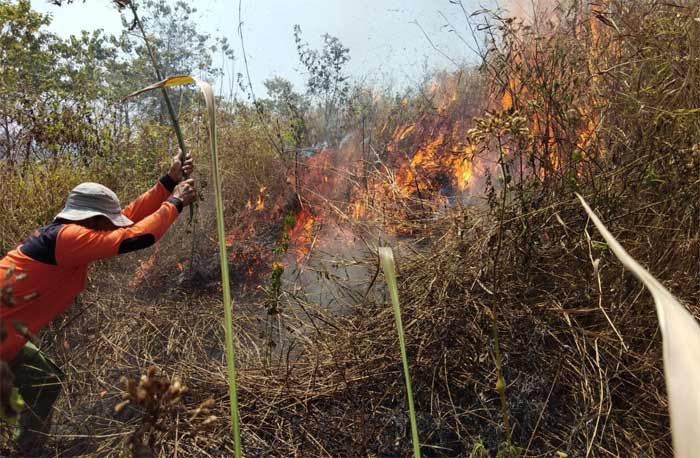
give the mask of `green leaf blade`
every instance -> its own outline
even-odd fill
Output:
[[[389,290],[394,312],[402,360],[409,410],[414,458],[421,458],[420,446],[412,388],[403,327],[401,313],[398,291],[395,263],[393,252],[390,247],[380,247],[378,251],[380,262],[383,269]]]
[[[185,75],[175,75],[126,96],[123,100],[134,97],[148,91],[186,84],[196,84],[200,89],[205,99],[208,117],[209,149],[211,161],[215,195],[215,201],[220,263],[222,280],[222,290],[224,310],[225,345],[227,365],[227,374],[231,412],[231,419],[235,458],[242,458],[242,449],[240,437],[240,425],[237,392],[237,382],[235,356],[233,340],[233,323],[232,308],[227,251],[225,243],[225,233],[221,176],[218,160],[216,128],[216,109],[215,98],[210,84],[193,76]]]

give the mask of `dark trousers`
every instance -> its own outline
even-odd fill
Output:
[[[56,364],[29,341],[9,364],[15,378],[15,385],[18,389],[26,404],[26,410],[21,413],[20,420],[20,432],[17,443],[21,451],[44,446],[50,429],[50,422],[53,406],[61,391],[61,382],[65,376]]]

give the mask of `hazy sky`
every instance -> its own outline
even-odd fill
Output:
[[[475,62],[477,57],[447,26],[448,19],[469,43],[471,38],[463,11],[448,0],[201,0],[196,3],[197,10],[196,19],[202,31],[217,36],[226,36],[235,48],[237,57],[234,68],[226,68],[226,81],[231,81],[243,68],[237,27],[239,22],[238,5],[242,1],[243,30],[251,77],[257,95],[264,95],[262,81],[273,76],[281,76],[291,80],[301,90],[304,81],[293,40],[293,24],[300,24],[304,40],[316,47],[320,45],[322,33],[328,33],[337,37],[350,49],[351,61],[348,65],[348,73],[354,78],[366,79],[371,82],[393,82],[398,85],[419,80],[426,66],[432,69],[455,68],[453,64],[434,49],[414,21],[418,21],[435,45],[453,60]],[[119,33],[121,26],[119,14],[109,0],[76,0],[73,4],[56,7],[43,0],[32,0],[33,8],[53,15],[52,31],[64,37],[86,30],[102,28],[108,33]],[[463,0],[468,13],[490,3],[494,0]]]

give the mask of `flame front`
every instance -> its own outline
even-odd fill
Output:
[[[461,85],[462,73],[443,75],[429,88],[427,98],[434,101],[435,109],[425,113],[414,123],[398,126],[394,131],[391,142],[387,147],[389,159],[396,168],[395,183],[404,197],[419,196],[424,199],[442,196],[450,198],[460,194],[475,193],[479,191],[474,184],[475,163],[480,160],[474,156],[475,147],[467,142],[467,132],[471,125],[464,113],[473,107],[474,101],[463,96],[464,89]],[[477,167],[481,171],[485,167]]]
[[[571,25],[556,8],[556,3],[548,0],[525,2],[518,0],[508,0],[505,8],[518,20],[509,22],[509,43],[504,49],[510,66],[506,70],[506,82],[496,83],[493,92],[499,94],[491,104],[492,109],[524,116],[533,142],[531,146],[537,152],[534,156],[531,173],[544,181],[551,175],[556,178],[564,172],[573,176],[580,176],[582,172],[579,165],[582,155],[592,153],[605,155],[603,145],[594,145],[600,125],[601,116],[600,101],[595,98],[602,75],[600,69],[609,67],[608,57],[610,52],[615,52],[616,45],[609,32],[610,28],[602,27],[609,7],[607,0],[578,5],[577,17],[582,19],[575,23],[572,38]],[[557,40],[568,40],[567,45],[581,52],[583,59],[574,64],[564,56],[550,67],[544,68],[540,55],[547,52],[541,47],[556,46]],[[568,106],[551,106],[548,101],[553,98],[551,91],[567,91]],[[538,17],[547,17],[547,22],[538,23],[536,36],[529,33]],[[547,36],[551,39],[545,42],[536,38]],[[505,145],[504,150],[512,149],[513,145]],[[562,111],[566,111],[566,118],[561,115]],[[571,56],[577,56],[573,50]]]
[[[314,217],[307,208],[304,208],[297,213],[294,226],[288,232],[289,237],[292,242],[293,246],[292,246],[297,264],[302,264],[310,252],[313,239],[313,234],[315,219]]]

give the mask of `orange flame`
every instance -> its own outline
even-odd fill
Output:
[[[296,215],[294,228],[289,230],[289,236],[293,243],[293,248],[298,265],[302,263],[310,251],[313,238],[313,233],[315,218],[305,207]]]
[[[355,220],[359,220],[365,217],[366,211],[366,206],[363,201],[357,200],[353,203],[352,208],[352,215]]]
[[[562,131],[554,113],[545,109],[528,109],[528,104],[537,97],[533,94],[540,85],[546,86],[551,75],[547,73],[531,75],[529,80],[523,81],[516,72],[510,76],[500,98],[500,107],[504,112],[513,109],[526,111],[528,120],[528,128],[542,149],[540,157],[540,165],[533,172],[543,180],[547,170],[560,170],[565,167],[573,168],[573,173],[578,174],[576,155],[572,154],[570,159],[560,147],[562,139],[569,139],[576,145],[578,152],[584,154],[589,150],[599,128],[600,114],[594,103],[584,96],[571,102],[571,107],[582,121],[579,125],[572,125],[575,131]],[[579,18],[584,16],[584,20],[576,22],[575,33],[578,42],[585,44],[586,62],[589,75],[587,82],[589,86],[585,94],[596,94],[596,85],[601,79],[599,68],[608,66],[604,64],[606,50],[615,48],[615,42],[609,43],[609,28],[601,26],[606,21],[609,5],[608,0],[601,0],[586,6],[580,6]],[[532,2],[524,2],[520,0],[507,0],[506,9],[527,25],[537,17],[547,17],[547,28],[538,30],[538,34],[551,33],[553,37],[559,30],[560,25],[565,27],[569,24],[562,20],[554,8],[555,3],[549,0],[536,0]],[[514,56],[523,67],[527,67],[530,60],[536,61],[538,49],[534,40],[525,39]]]
[[[131,288],[135,288],[139,286],[145,279],[148,273],[154,266],[156,262],[159,250],[160,245],[156,245],[156,247],[152,254],[145,260],[141,261],[129,285]]]
[[[470,184],[473,174],[473,167],[472,162],[474,149],[472,145],[459,144],[455,145],[450,136],[443,132],[439,132],[436,137],[431,140],[424,146],[418,149],[413,156],[410,163],[402,165],[396,173],[396,183],[405,196],[411,195],[418,191],[421,184],[427,185],[426,181],[432,181],[437,183],[438,187],[443,188],[448,184],[461,192],[470,190]],[[405,135],[406,130],[400,132],[399,138]],[[444,183],[446,178],[450,183]],[[407,130],[412,131],[415,126]]]
[[[259,195],[256,203],[255,210],[258,211],[262,211],[265,207],[264,200],[262,195]]]

